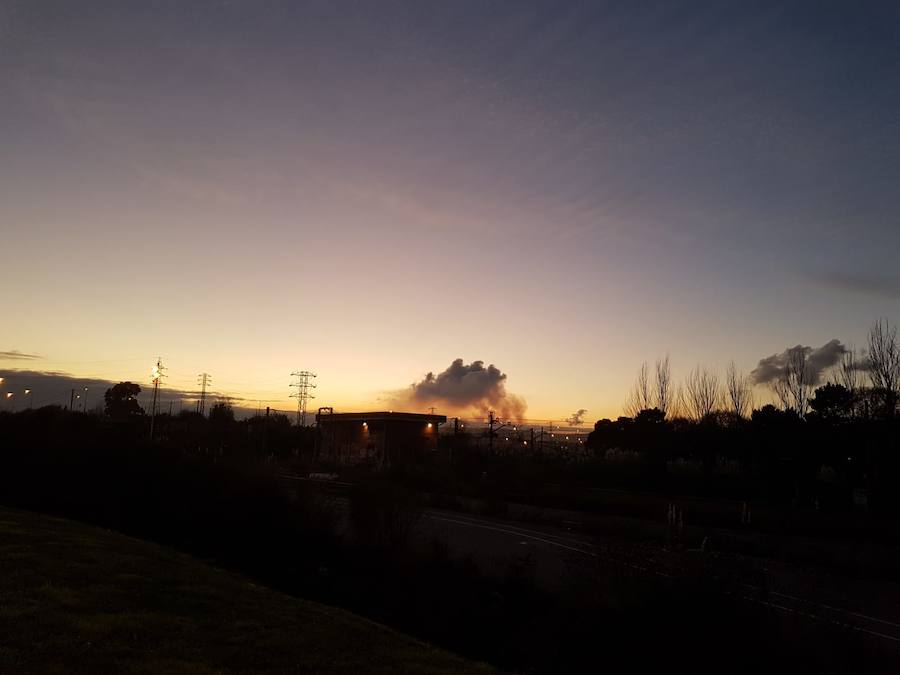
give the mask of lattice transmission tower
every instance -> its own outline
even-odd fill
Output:
[[[205,415],[206,403],[206,396],[207,388],[211,381],[211,377],[208,373],[204,372],[198,375],[198,382],[201,386],[200,396],[197,403],[197,412],[201,415]]]
[[[165,372],[165,368],[162,364],[161,357],[158,357],[157,361],[151,372],[151,381],[153,385],[153,391],[151,408],[150,431],[150,438],[153,438],[155,422],[155,418],[159,411],[159,390],[162,379],[166,377]]]
[[[316,397],[310,393],[310,389],[315,389],[317,384],[310,382],[310,378],[316,378],[316,374],[309,371],[296,371],[291,373],[291,376],[298,379],[289,386],[297,388],[297,392],[290,396],[298,399],[297,410],[297,420],[299,426],[306,426],[307,403],[309,399],[313,399]]]

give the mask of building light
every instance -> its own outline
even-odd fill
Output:
[[[362,427],[366,428],[367,426],[367,422],[363,422],[362,425]]]
[[[427,422],[427,428],[430,429],[434,426],[433,425],[430,421],[428,424]]]

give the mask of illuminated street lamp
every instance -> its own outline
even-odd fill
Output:
[[[24,391],[24,395],[29,397],[28,402],[29,400],[29,404],[28,406],[29,408],[33,407],[33,399],[32,390],[30,389],[25,389]]]
[[[10,403],[11,408],[14,412],[15,408],[15,401],[13,397],[13,393],[11,392],[7,392],[6,394],[6,398]]]
[[[87,406],[87,396],[88,388],[84,386],[84,390],[85,394],[84,395],[83,410],[86,414]]]

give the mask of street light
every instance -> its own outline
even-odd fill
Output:
[[[26,389],[25,388],[24,393],[25,396],[30,396],[29,400],[29,408],[33,407],[33,394],[31,397],[32,391],[31,389]]]
[[[84,397],[83,408],[83,412],[87,413],[86,412],[87,400],[87,396],[88,388],[84,386],[84,393],[85,391]]]

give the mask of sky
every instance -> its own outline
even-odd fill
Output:
[[[209,372],[218,394],[290,409],[291,371],[316,371],[316,405],[344,410],[383,408],[399,393],[459,360],[497,366],[506,389],[525,402],[528,418],[562,418],[583,407],[590,418],[618,415],[640,363],[669,353],[676,379],[698,364],[721,370],[732,360],[746,372],[792,345],[861,344],[874,319],[900,321],[900,4],[893,2],[620,2],[252,0],[124,2],[0,1],[0,371],[19,369],[149,385],[151,365],[161,355],[171,388],[194,390],[198,373]]]

